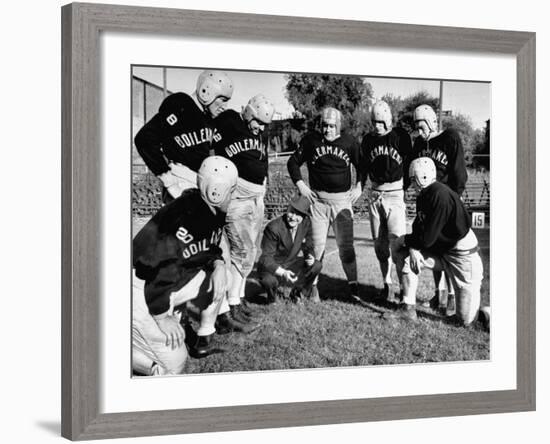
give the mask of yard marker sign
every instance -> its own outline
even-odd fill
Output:
[[[485,228],[485,213],[483,212],[472,212],[472,228],[476,228],[481,229]]]

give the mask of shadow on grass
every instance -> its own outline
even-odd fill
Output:
[[[318,287],[321,301],[336,301],[353,305],[361,305],[361,303],[351,298],[349,288],[346,280],[333,277],[320,273],[319,278]],[[380,298],[381,289],[371,285],[359,284],[359,293],[362,300],[363,301],[381,312],[390,312],[396,310],[400,305]],[[268,304],[266,295],[259,282],[259,275],[255,269],[247,280],[245,291],[245,299],[250,303],[266,307]],[[434,322],[442,322],[449,325],[457,326],[456,321],[427,308],[417,307],[417,314],[419,318]]]
[[[354,305],[360,304],[352,299],[351,299],[348,285],[346,280],[335,278],[321,273],[319,277],[318,287],[321,301],[337,301]],[[259,282],[257,271],[253,271],[247,281],[245,292],[245,297],[248,302],[259,305],[268,305],[266,295]],[[371,285],[366,285],[360,284],[359,289],[361,297],[365,302],[373,303],[384,308],[395,308],[395,305],[387,302],[378,300],[379,289]]]

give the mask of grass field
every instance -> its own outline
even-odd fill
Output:
[[[490,358],[490,335],[477,328],[464,328],[453,325],[429,309],[419,308],[419,322],[413,325],[405,321],[385,320],[377,313],[347,300],[348,290],[336,248],[334,237],[330,234],[319,286],[322,303],[282,301],[276,304],[267,305],[253,273],[247,284],[247,298],[258,311],[261,328],[248,335],[234,333],[214,336],[214,344],[219,352],[201,360],[189,359],[186,368],[187,373],[207,373],[349,366],[381,365],[475,360],[486,360]],[[355,245],[358,263],[360,290],[363,299],[374,305],[374,298],[381,285],[381,277],[374,251],[368,222],[360,220],[355,222]],[[489,304],[489,230],[476,231],[480,241],[481,251],[485,272],[482,288],[482,304]],[[429,271],[422,273],[418,299],[427,299],[434,293],[433,280]],[[145,219],[134,219],[134,233],[144,224]],[[384,304],[376,306],[381,311],[393,310],[391,306]]]

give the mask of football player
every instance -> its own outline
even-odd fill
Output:
[[[232,285],[228,295],[228,300],[232,316],[241,322],[252,321],[254,313],[244,300],[246,280],[253,268],[256,258],[259,239],[262,231],[264,216],[264,197],[266,190],[268,163],[267,149],[261,134],[271,122],[274,112],[274,106],[264,95],[258,94],[251,98],[241,113],[231,110],[227,110],[214,120],[217,133],[213,146],[216,154],[228,158],[236,165],[238,172],[237,187],[228,209],[225,231],[229,244],[231,264]]]
[[[219,306],[230,285],[230,281],[219,244],[231,195],[236,186],[238,173],[235,166],[225,158],[213,155],[202,163],[197,175],[197,188],[188,189],[179,197],[160,209],[138,233],[133,240],[133,307],[132,330],[133,351],[132,360],[134,370],[145,375],[179,374],[183,372],[187,354],[184,330],[181,324],[182,306],[191,299],[200,307]],[[202,347],[207,346],[216,327],[233,330],[234,324],[226,312],[216,317],[218,310],[205,310],[201,314],[201,326],[198,332],[198,341]]]
[[[417,317],[415,306],[419,275],[422,268],[430,268],[434,270],[445,271],[451,280],[457,293],[455,318],[461,325],[468,326],[478,319],[484,322],[485,328],[489,326],[489,311],[487,307],[480,311],[480,291],[483,275],[483,265],[479,252],[478,241],[471,227],[471,218],[459,196],[446,185],[436,180],[437,174],[436,167],[432,159],[424,157],[413,160],[410,166],[409,177],[419,192],[416,203],[417,213],[412,229],[412,233],[401,237],[395,244],[394,256],[397,268],[402,276],[403,294],[403,304],[397,312],[389,316],[415,321]]]
[[[176,198],[186,189],[196,188],[196,172],[209,153],[214,135],[212,120],[224,111],[233,93],[233,82],[225,72],[206,70],[198,78],[195,91],[191,96],[182,92],[171,94],[161,104],[158,112],[140,129],[135,138],[136,149],[152,173],[159,177],[163,184],[163,201],[168,202]]]
[[[340,257],[352,298],[356,299],[360,296],[358,290],[356,257],[353,242],[353,214],[352,205],[360,196],[362,191],[360,178],[358,173],[356,183],[352,184],[351,165],[357,170],[359,165],[359,146],[355,139],[341,132],[342,118],[340,111],[329,106],[321,112],[321,122],[322,132],[313,131],[305,135],[298,148],[290,157],[286,164],[291,178],[301,194],[310,201],[313,245],[315,259],[321,261],[324,255],[329,226],[333,226]],[[300,166],[306,162],[309,175],[309,186],[302,178]],[[318,294],[314,289],[313,295]]]
[[[214,136],[213,119],[224,111],[233,93],[233,82],[225,72],[206,70],[199,75],[194,93],[190,95],[180,92],[172,94],[163,101],[157,113],[140,129],[135,138],[136,149],[148,167],[163,183],[163,201],[167,203],[180,196],[185,190],[197,187],[197,171],[203,161],[209,156]],[[224,314],[230,310],[225,298],[218,310]],[[201,348],[194,353],[195,357],[207,353],[206,348]],[[222,247],[226,246],[222,239]]]
[[[420,136],[415,139],[411,158],[427,157],[432,159],[435,165],[437,174],[437,180],[446,185],[460,196],[463,194],[467,180],[467,173],[463,148],[460,136],[456,130],[452,129],[443,130],[439,128],[436,113],[429,105],[423,104],[416,108],[413,115],[415,126]],[[444,311],[446,308],[449,315],[454,310],[455,298],[451,280],[439,271],[434,271],[434,279],[436,287],[436,293],[429,303],[432,307]]]
[[[410,136],[404,129],[393,126],[391,109],[387,103],[380,100],[373,105],[371,112],[373,130],[363,138],[361,146],[361,154],[360,173],[364,183],[368,177],[370,181],[370,188],[368,192],[369,212],[371,228],[376,256],[379,262],[384,284],[382,297],[391,302],[395,301],[393,293],[391,274],[392,261],[391,256],[391,245],[399,237],[406,233],[406,209],[404,199],[404,181],[404,171],[407,171],[407,161],[412,149]]]

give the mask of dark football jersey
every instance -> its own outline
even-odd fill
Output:
[[[310,132],[304,136],[298,148],[289,158],[287,165],[290,176],[294,183],[302,179],[300,167],[305,161],[308,169],[310,188],[317,191],[335,192],[345,192],[351,188],[351,164],[358,170],[359,162],[359,145],[350,135],[343,134],[334,141],[328,142],[319,132]]]
[[[162,103],[157,114],[142,127],[135,137],[135,143],[137,150],[150,170],[157,176],[169,171],[168,162],[174,162],[182,164],[197,172],[203,160],[208,157],[213,135],[212,119],[201,110],[190,96],[184,93],[176,93],[167,97]]]
[[[421,137],[417,137],[414,142],[411,160],[420,157],[429,157],[434,161],[437,172],[437,181],[448,185],[452,190],[461,195],[464,191],[467,179],[467,171],[462,143],[459,134],[453,129],[447,129],[437,136],[427,141]]]
[[[361,156],[360,167],[361,175],[364,180],[368,176],[372,182],[379,184],[396,182],[404,177],[409,172],[406,171],[408,158],[411,153],[412,146],[409,134],[403,128],[393,128],[388,134],[381,136],[371,133],[366,135],[363,139],[361,146]]]
[[[246,123],[236,111],[232,110],[227,110],[221,114],[213,121],[216,129],[216,136],[213,147],[216,154],[230,159],[236,166],[240,177],[250,182],[257,184],[263,184],[268,172],[268,161],[267,150],[261,136],[255,136],[251,134]]]
[[[426,250],[440,254],[450,249],[461,239],[466,235],[471,227],[471,219],[468,212],[458,194],[442,183],[435,182],[422,190],[417,197],[416,204],[417,214],[412,226],[412,233],[405,236],[405,242],[406,246],[421,250]]]
[[[181,196],[160,209],[137,234],[133,241],[133,263],[137,277],[145,281],[145,298],[151,314],[156,315],[166,312],[170,305],[170,294],[180,289],[187,283],[201,270],[211,270],[215,260],[222,259],[222,252],[219,246],[225,220],[225,214],[220,212],[214,213],[201,197],[199,189],[191,189],[184,192]]]

